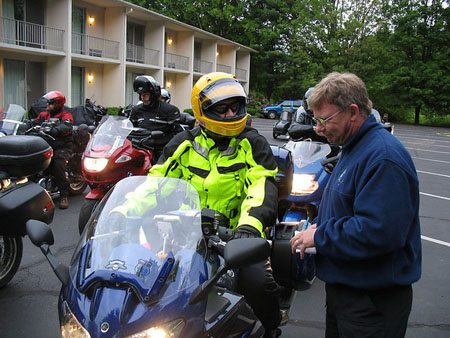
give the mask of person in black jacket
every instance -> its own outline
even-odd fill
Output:
[[[147,129],[151,131],[158,130],[164,132],[163,137],[153,140],[153,144],[156,154],[155,158],[158,158],[163,148],[172,138],[176,134],[181,130],[179,126],[180,112],[177,107],[169,103],[160,101],[161,91],[160,85],[153,77],[146,75],[141,75],[136,77],[133,83],[133,88],[135,92],[139,94],[139,99],[143,102],[133,107],[130,115],[130,119],[134,126]]]

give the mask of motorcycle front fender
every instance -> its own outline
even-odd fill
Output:
[[[85,195],[85,198],[91,200],[101,200],[105,195],[106,193],[107,192],[101,189],[97,189],[93,188],[89,193]]]

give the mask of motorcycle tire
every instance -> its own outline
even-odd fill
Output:
[[[23,251],[23,247],[22,238],[19,236],[16,237],[0,236],[0,288],[4,287],[13,277],[17,271],[21,262]]]
[[[80,210],[78,223],[79,233],[81,235],[92,213],[98,204],[99,204],[100,200],[85,200],[85,201]]]
[[[87,187],[87,183],[81,175],[75,175],[71,178],[69,186],[69,194],[72,195],[79,195],[83,193]]]

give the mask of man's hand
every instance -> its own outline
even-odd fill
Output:
[[[247,238],[254,238],[261,237],[261,235],[259,231],[254,227],[249,225],[241,225],[239,226],[238,226],[232,238],[232,239]]]
[[[305,254],[305,249],[310,247],[314,247],[315,246],[314,239],[314,235],[316,230],[317,224],[313,224],[307,229],[299,232],[291,238],[290,242],[291,244],[291,250],[293,254],[297,251],[295,250],[300,250],[300,255],[301,259],[303,259]]]

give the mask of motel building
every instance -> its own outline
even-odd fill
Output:
[[[87,97],[106,107],[122,107],[138,101],[138,95],[133,92],[132,85],[135,76],[143,74],[153,76],[160,84],[171,92],[173,104],[182,110],[190,108],[191,88],[200,76],[213,71],[221,71],[234,74],[248,92],[251,53],[256,51],[245,46],[127,2],[118,0],[0,0],[0,107],[6,107],[12,103],[21,105],[27,110],[34,101],[50,90],[59,90],[66,95],[68,106],[82,105]]]

